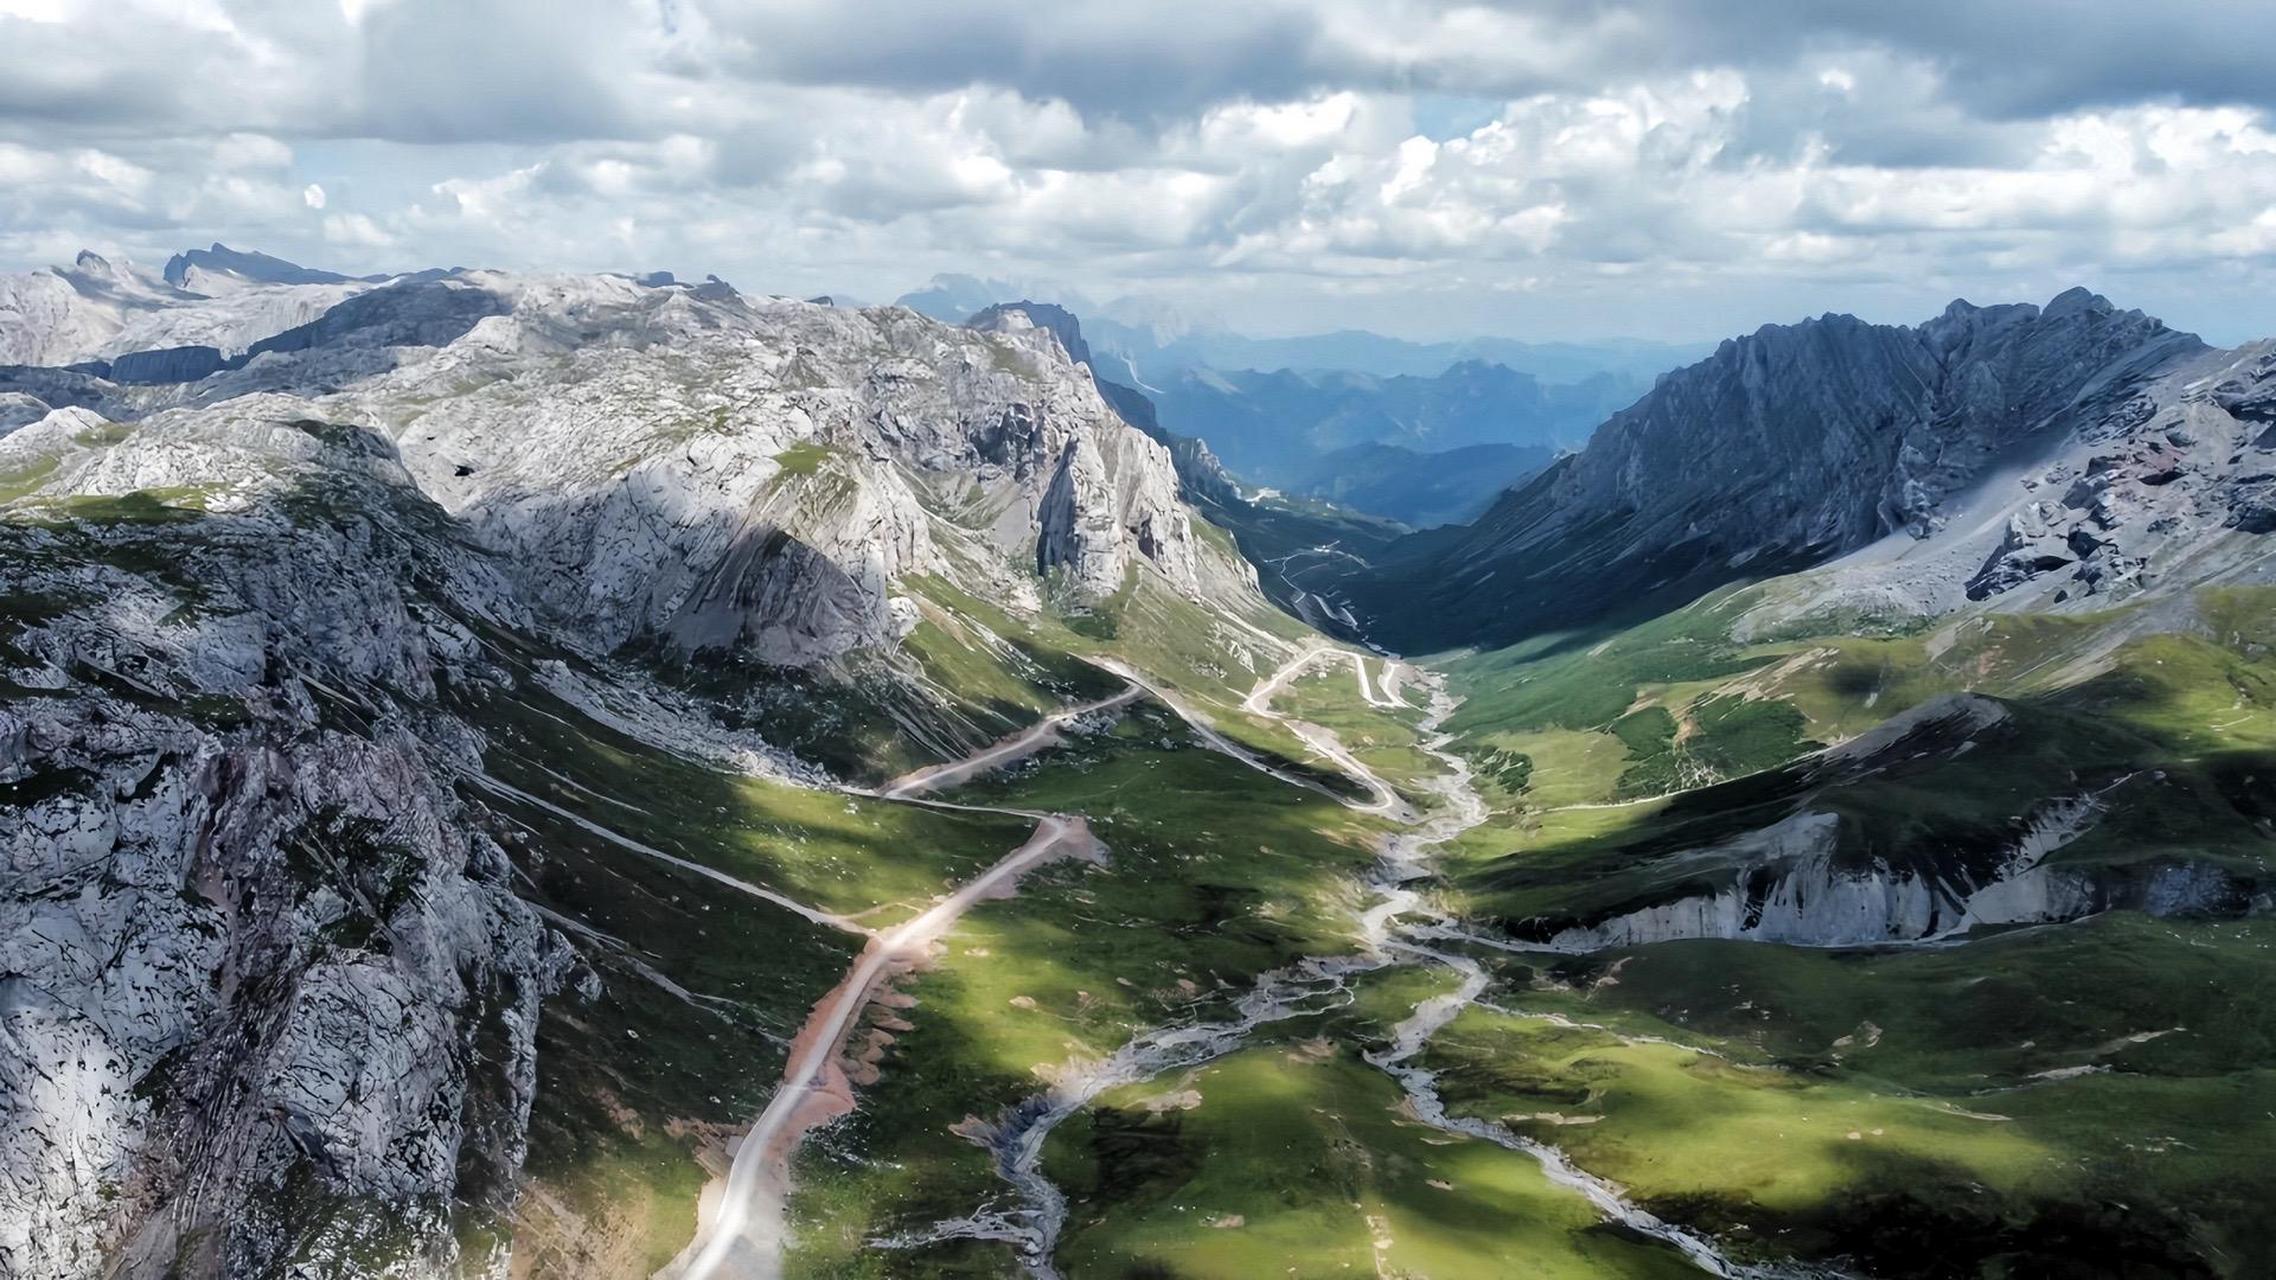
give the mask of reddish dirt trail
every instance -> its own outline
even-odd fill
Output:
[[[660,1276],[699,1280],[715,1276],[770,1278],[779,1275],[792,1157],[810,1131],[853,1110],[855,1099],[843,1054],[844,1043],[887,977],[923,962],[932,946],[978,901],[1010,895],[1025,872],[1063,856],[1093,856],[1098,846],[1082,818],[1035,814],[1040,821],[1032,837],[981,874],[909,921],[873,936],[843,980],[822,997],[792,1043],[782,1085],[735,1150],[722,1195],[706,1194],[696,1239]]]

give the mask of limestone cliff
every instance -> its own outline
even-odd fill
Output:
[[[1827,564],[1825,600],[1881,612],[1939,613],[1998,596],[2007,607],[2110,603],[2169,580],[2195,582],[2265,557],[2274,441],[2256,417],[2273,365],[2266,343],[2224,352],[2076,289],[2046,305],[1973,306],[1961,301],[1920,327],[1874,326],[1844,315],[1762,329],[1663,379],[1647,397],[1606,422],[1587,447],[1506,496],[1476,524],[1420,534],[1395,548],[1351,590],[1394,647],[1500,642],[1589,620],[1674,607],[1719,584]]]

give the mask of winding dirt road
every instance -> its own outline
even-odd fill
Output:
[[[1316,781],[1289,774],[1218,731],[1208,718],[1131,667],[1109,658],[1095,664],[1125,679],[1129,687],[1108,698],[1068,707],[965,759],[916,771],[879,788],[877,796],[947,809],[1016,814],[1038,821],[1030,839],[969,882],[902,925],[875,934],[841,982],[817,1003],[791,1045],[782,1085],[732,1152],[728,1176],[705,1189],[695,1238],[658,1276],[660,1280],[709,1280],[716,1276],[774,1280],[781,1272],[792,1158],[809,1132],[851,1111],[856,1103],[844,1062],[844,1044],[885,978],[921,963],[930,948],[979,900],[1008,895],[1027,870],[1062,856],[1095,856],[1098,844],[1081,817],[956,804],[924,796],[1055,744],[1058,727],[1082,716],[1123,706],[1150,693],[1185,721],[1206,745],[1289,784],[1328,794],[1356,811],[1412,818],[1406,802],[1326,731],[1272,710],[1271,698],[1300,672],[1326,655],[1349,654],[1365,700],[1378,706],[1360,655],[1331,645],[1309,646],[1261,681],[1242,704],[1244,711],[1289,725],[1305,742],[1371,791],[1366,803],[1338,796]],[[841,927],[860,928],[735,879],[596,828],[604,837]],[[576,820],[540,799],[495,783],[502,790]]]
[[[783,1083],[735,1150],[724,1187],[715,1198],[708,1187],[696,1238],[661,1276],[692,1280],[721,1276],[771,1278],[780,1275],[791,1158],[809,1131],[854,1109],[853,1087],[843,1066],[843,1045],[883,978],[921,963],[929,948],[975,903],[994,896],[1007,896],[1024,873],[1057,857],[1093,855],[1098,845],[1082,818],[1040,814],[1032,837],[965,885],[904,924],[875,935],[844,979],[821,999],[793,1041]]]
[[[1378,701],[1369,684],[1362,655],[1334,645],[1314,644],[1306,647],[1254,687],[1241,704],[1245,712],[1287,725],[1307,746],[1339,768],[1371,793],[1368,803],[1344,802],[1357,812],[1398,817],[1402,821],[1412,821],[1415,815],[1410,807],[1382,778],[1350,752],[1333,732],[1274,710],[1271,703],[1300,673],[1323,659],[1349,657],[1362,698],[1375,707],[1402,706],[1406,704]]]
[[[926,767],[897,778],[876,792],[885,799],[901,799],[955,786],[979,774],[1036,753],[1056,743],[1056,731],[1070,721],[1101,711],[1121,708],[1147,692],[1134,681],[1123,690],[1107,698],[1064,708],[1049,714],[1035,724],[974,755],[960,760]]]
[[[1242,711],[1287,725],[1313,750],[1334,763],[1370,793],[1370,800],[1356,803],[1314,779],[1301,777],[1277,767],[1258,753],[1224,735],[1206,714],[1135,669],[1112,658],[1093,658],[1089,661],[1143,689],[1178,715],[1206,746],[1287,784],[1319,793],[1366,814],[1399,816],[1411,813],[1407,805],[1379,776],[1345,750],[1332,733],[1270,709],[1271,697],[1299,672],[1325,654],[1345,652],[1329,646],[1311,646],[1265,677],[1241,704]]]

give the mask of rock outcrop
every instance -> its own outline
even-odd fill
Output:
[[[189,300],[187,295],[131,267],[116,265],[92,252],[82,252],[71,266],[0,277],[0,365],[64,365],[96,355],[132,318]]]
[[[0,277],[0,365],[64,366],[208,346],[226,360],[239,356],[257,342],[311,322],[335,306],[376,283],[298,267],[263,255],[249,255],[277,265],[280,283],[188,266],[161,277],[131,264],[114,263],[93,252],[82,252],[71,266]],[[188,380],[215,371],[178,363],[153,381]]]
[[[1167,451],[1181,496],[1218,513],[1244,501],[1239,487],[1203,440],[1170,432],[1160,424],[1155,404],[1141,391],[1100,376],[1076,315],[1057,305],[1022,301],[992,305],[973,315],[967,326],[989,332],[1014,335],[1037,331],[1049,334],[1071,360],[1085,369],[1102,401],[1124,422]],[[1214,579],[1206,589],[1236,592],[1255,590],[1255,571],[1245,560],[1235,564],[1202,564],[1203,577]],[[1150,493],[1133,509],[1142,546],[1159,541],[1149,529],[1150,512],[1160,508],[1161,495]],[[1056,518],[1061,529],[1055,541],[1063,547],[1073,539],[1064,512]],[[1150,469],[1145,472],[1148,484],[1155,478]]]
[[[1938,771],[1965,759],[1998,773],[2018,750],[2047,732],[2046,721],[2018,719],[2007,704],[1979,694],[1959,693],[1928,699],[1843,743],[1799,760],[1775,776],[1721,792],[1692,792],[1697,813],[1773,797],[1739,833],[1696,844],[1678,837],[1641,839],[1616,874],[1576,886],[1576,907],[1552,917],[1513,922],[1516,933],[1551,951],[1582,953],[1701,938],[1840,948],[1935,942],[1998,926],[2060,922],[2119,908],[2161,915],[2235,916],[2268,909],[2267,889],[2252,870],[2216,858],[2072,856],[2066,852],[2110,821],[2133,823],[2159,801],[2156,770],[2069,778],[2066,790],[2040,797],[2009,821],[1979,826],[1960,816],[1909,834],[1889,818],[1884,786],[1926,793]],[[1750,820],[1725,810],[1716,822],[1737,826]]]
[[[2123,407],[2132,423],[2114,420],[2019,481],[2034,496],[2008,515],[2000,539],[1966,585],[1970,599],[1985,599],[2030,585],[2051,586],[2059,598],[2120,595],[2151,586],[2173,558],[2164,554],[2172,544],[2227,530],[2248,534],[2276,533],[2276,428],[2267,427],[2264,407],[2276,394],[2276,345],[2262,343],[2229,354],[2207,378],[2204,366],[2192,365],[2184,385],[2155,386]]]
[[[466,818],[450,780],[479,763],[478,742],[436,708],[437,679],[486,680],[461,616],[512,616],[502,581],[475,559],[429,553],[418,532],[429,512],[386,442],[366,433],[248,415],[220,424],[177,413],[128,428],[67,408],[0,440],[0,468],[49,472],[44,518],[0,520],[0,594],[12,602],[0,643],[9,696],[0,708],[0,1026],[0,1269],[11,1275],[277,1274],[289,1263],[323,1275],[489,1268],[492,1258],[461,1258],[453,1227],[508,1208],[531,1096],[537,1002],[559,982],[568,954],[511,891],[505,857]]]

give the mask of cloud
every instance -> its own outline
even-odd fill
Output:
[[[382,229],[369,216],[358,214],[331,215],[323,220],[322,234],[327,243],[362,248],[386,247],[395,244],[394,237]]]
[[[212,149],[212,162],[218,169],[233,171],[268,171],[288,168],[293,163],[293,153],[290,147],[274,138],[258,133],[235,132],[219,137]]]
[[[1029,3],[1025,0],[523,0],[476,6],[441,0],[0,0],[0,257],[27,266],[82,243],[149,258],[217,238],[357,271],[465,263],[527,268],[715,270],[753,288],[887,297],[937,271],[1064,280],[1097,296],[1144,292],[1272,329],[1344,324],[1566,332],[1568,326],[1706,334],[1830,306],[1917,315],[1948,295],[2043,296],[2081,277],[2124,299],[2276,331],[2269,256],[2276,252],[2275,27],[2243,0],[2126,7],[2059,0],[1893,5],[1865,0],[1294,0]]]

